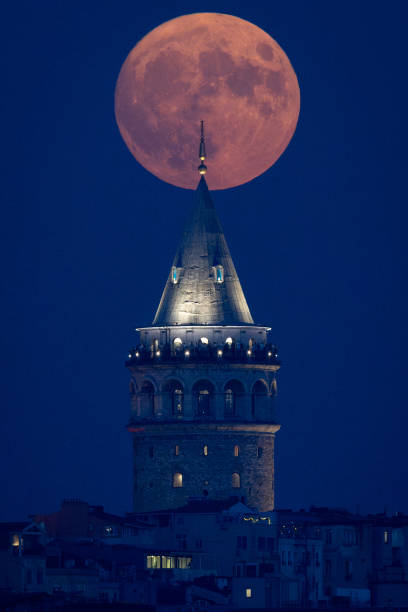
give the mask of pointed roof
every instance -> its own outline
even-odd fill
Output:
[[[157,326],[176,325],[240,325],[253,324],[252,318],[215,209],[203,174],[196,190],[196,204],[191,217],[186,226],[169,275],[153,324]]]

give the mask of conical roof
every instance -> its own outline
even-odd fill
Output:
[[[202,175],[196,191],[196,204],[191,217],[186,225],[183,236],[175,257],[153,324],[157,326],[178,325],[232,325],[253,324],[252,318],[215,209],[205,179]]]

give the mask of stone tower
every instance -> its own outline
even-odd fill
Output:
[[[195,196],[195,205],[173,262],[152,326],[138,329],[139,345],[131,351],[126,365],[130,372],[131,415],[128,430],[132,433],[134,454],[134,512],[143,512],[179,507],[191,497],[208,497],[212,499],[224,499],[235,496],[262,511],[274,509],[274,437],[280,426],[275,422],[274,403],[277,388],[275,376],[280,366],[275,346],[269,343],[268,334],[270,328],[254,324],[205,180],[205,147],[202,133],[200,148],[200,179]]]

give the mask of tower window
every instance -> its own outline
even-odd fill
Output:
[[[235,406],[234,395],[232,389],[227,389],[225,392],[225,415],[234,415],[235,413]]]
[[[240,481],[240,477],[239,473],[233,473],[232,476],[232,487],[235,488],[240,488],[241,484]]]
[[[175,456],[178,456],[180,451],[179,446],[180,445],[175,445],[174,452]]]
[[[206,456],[208,455],[208,447],[209,446],[205,445],[203,447],[203,455]]]
[[[173,487],[175,488],[179,488],[183,487],[183,475],[180,473],[174,473],[173,476]]]
[[[246,588],[245,590],[245,594],[246,598],[252,598],[252,589],[250,588]]]
[[[258,458],[262,457],[263,452],[263,448],[262,447],[258,447],[257,452],[257,454]]]
[[[237,457],[239,456],[239,453],[240,449],[238,445],[235,445],[234,448],[234,456]]]
[[[173,393],[173,414],[177,414],[179,415],[183,413],[183,391],[180,389],[175,389]]]
[[[179,280],[179,268],[178,268],[175,266],[173,266],[171,272],[171,277],[173,284],[177,284]]]
[[[218,265],[213,268],[214,279],[216,283],[223,283],[224,281],[224,269],[222,265]]]
[[[154,456],[154,447],[151,446],[149,449],[149,455],[152,459]]]
[[[192,389],[195,407],[195,412],[196,416],[203,417],[205,418],[210,416],[211,412],[211,408],[212,398],[214,391],[214,386],[210,381],[206,380],[202,380],[195,383]]]

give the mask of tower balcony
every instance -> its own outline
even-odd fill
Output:
[[[167,343],[162,346],[152,346],[147,348],[143,345],[133,348],[129,353],[129,357],[125,364],[128,368],[140,365],[171,365],[192,364],[196,365],[203,364],[225,366],[237,364],[268,366],[273,370],[278,370],[281,365],[276,346],[271,344],[260,346],[255,345],[251,347],[247,346],[223,345],[213,345],[200,343],[176,346]]]

